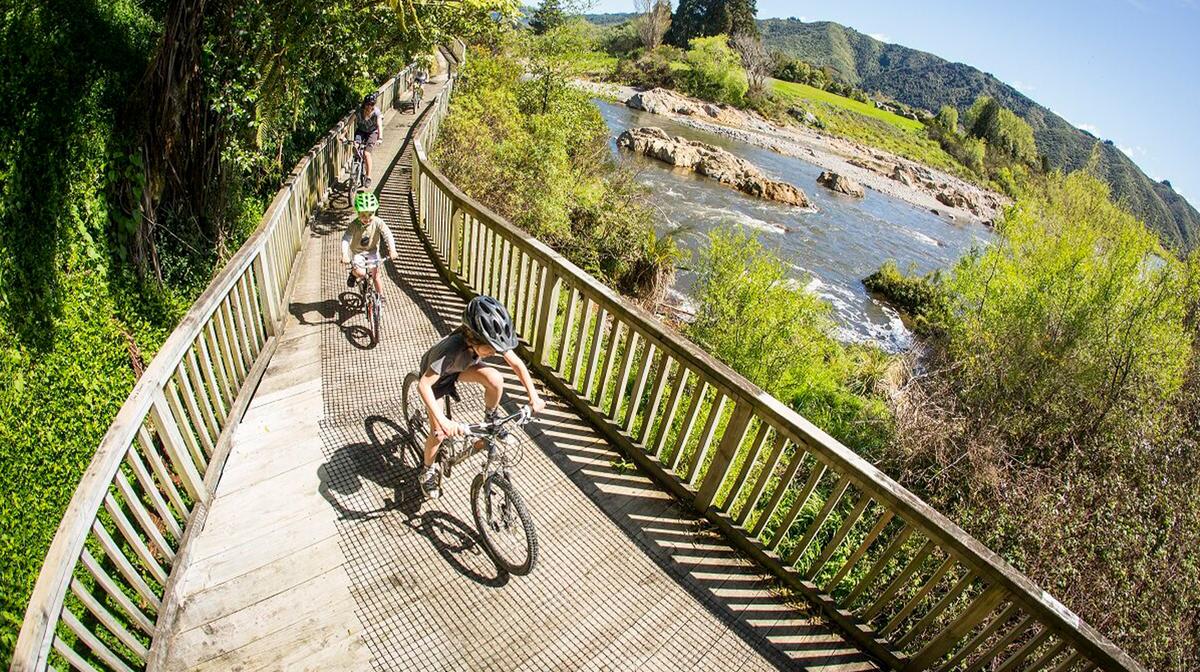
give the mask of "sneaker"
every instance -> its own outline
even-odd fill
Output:
[[[346,287],[353,288],[355,284],[355,276],[352,270],[348,275],[346,283]]]
[[[372,182],[372,178],[370,176],[366,176],[368,177],[365,177],[365,184],[364,186],[369,188],[371,186]]]
[[[498,441],[503,444],[510,447],[516,444],[517,439],[506,427],[502,427],[497,430],[495,437]],[[485,422],[489,423],[493,423],[502,418],[499,407],[485,412]]]
[[[431,499],[440,497],[440,465],[436,463],[423,470],[420,480],[421,488],[427,498]]]

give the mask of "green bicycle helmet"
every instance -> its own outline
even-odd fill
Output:
[[[354,199],[354,207],[356,212],[376,212],[379,207],[379,201],[375,194],[368,192],[359,192]]]

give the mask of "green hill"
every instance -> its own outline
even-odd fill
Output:
[[[771,19],[758,22],[767,48],[776,49],[813,64],[831,69],[839,78],[869,92],[879,92],[911,106],[935,111],[947,103],[965,111],[979,94],[988,94],[1027,120],[1034,129],[1039,148],[1053,167],[1071,170],[1085,166],[1093,153],[1097,151],[1097,171],[1111,187],[1115,197],[1161,235],[1167,245],[1190,250],[1200,245],[1200,214],[1165,182],[1155,182],[1114,145],[1078,128],[995,77],[965,64],[954,63],[922,51],[883,42],[833,22],[803,22],[796,19]]]

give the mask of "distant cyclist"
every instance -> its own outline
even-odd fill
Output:
[[[415,115],[418,113],[420,104],[423,96],[423,86],[424,80],[419,75],[413,78],[411,95],[413,114]]]
[[[420,479],[421,487],[427,496],[436,497],[440,466],[434,461],[439,445],[447,438],[461,435],[464,431],[461,425],[446,417],[437,400],[448,395],[458,400],[457,381],[477,383],[485,388],[485,421],[492,422],[499,418],[499,405],[503,389],[503,377],[497,369],[484,364],[483,360],[495,354],[501,354],[524,388],[529,398],[532,411],[536,414],[542,412],[545,406],[525,365],[513,350],[518,341],[508,311],[492,296],[477,296],[468,303],[459,327],[430,348],[423,356],[420,363],[418,389],[425,406],[432,430],[426,438],[424,449],[424,467]],[[497,437],[502,441],[510,440],[505,429]]]
[[[377,93],[370,93],[365,96],[359,108],[354,115],[354,141],[364,143],[366,185],[370,187],[372,179],[372,156],[373,146],[383,141],[382,130],[383,126],[382,117],[377,105]]]
[[[342,238],[341,244],[343,261],[352,266],[347,281],[347,287],[353,287],[356,279],[365,278],[369,268],[375,288],[380,297],[383,297],[381,280],[379,274],[379,266],[381,261],[380,248],[381,243],[386,244],[389,256],[395,262],[398,258],[393,234],[383,220],[375,215],[380,203],[374,193],[364,192],[357,193],[354,203],[357,216],[350,224]]]

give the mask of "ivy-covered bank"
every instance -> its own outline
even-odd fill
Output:
[[[214,273],[256,225],[267,202],[300,155],[365,93],[436,43],[493,26],[490,11],[513,12],[512,3],[469,0],[451,5],[381,4],[366,6],[347,1],[139,0],[15,0],[5,4],[0,22],[0,382],[0,666],[7,667],[30,592],[61,515],[107,426],[134,384],[136,376]]]

